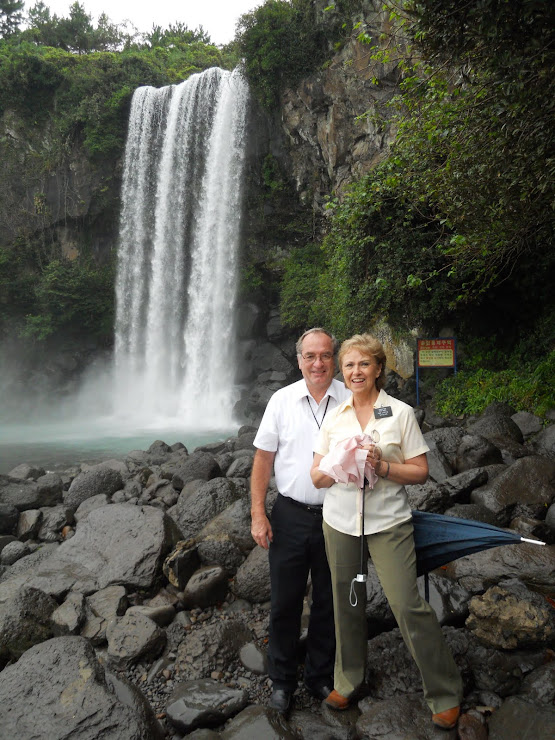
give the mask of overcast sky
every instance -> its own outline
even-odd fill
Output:
[[[248,12],[262,4],[263,0],[82,0],[81,3],[96,22],[100,13],[105,12],[113,22],[118,23],[129,19],[140,32],[150,31],[154,24],[164,27],[177,21],[184,23],[192,30],[202,25],[214,44],[225,44],[232,40],[235,34],[236,21],[243,13]],[[43,0],[44,4],[55,14],[61,17],[67,17],[73,0]],[[26,9],[34,6],[35,0],[26,0]]]

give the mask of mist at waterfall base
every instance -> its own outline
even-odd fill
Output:
[[[238,393],[235,383],[235,308],[248,90],[239,73],[212,68],[178,85],[160,88],[140,87],[133,95],[125,157],[116,285],[116,315],[113,360],[93,363],[76,392],[47,401],[21,402],[19,419],[0,426],[0,473],[5,473],[21,462],[39,464],[51,470],[79,462],[92,462],[123,455],[133,449],[146,449],[158,438],[170,444],[180,441],[189,448],[224,438],[238,429],[232,413]]]
[[[136,412],[114,414],[112,393],[113,369],[111,364],[94,363],[76,392],[62,397],[51,394],[29,394],[13,398],[8,410],[0,398],[0,474],[5,474],[21,463],[39,466],[50,471],[62,470],[78,463],[92,464],[112,458],[122,458],[132,450],[146,450],[156,440],[160,439],[170,445],[176,442],[182,442],[190,452],[200,445],[222,440],[235,433],[239,425],[232,418],[219,423],[205,416],[199,420],[162,414],[147,416],[142,415],[139,403]],[[20,411],[16,414],[12,413],[15,404]]]

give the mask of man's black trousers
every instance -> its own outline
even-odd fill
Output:
[[[306,645],[304,681],[311,688],[326,686],[333,687],[333,671],[335,656],[335,642],[332,593],[330,573],[325,551],[321,510],[310,511],[279,494],[270,517],[273,534],[273,541],[270,546],[269,555],[271,586],[271,607],[269,637],[269,674],[275,687],[292,691],[296,689],[301,618],[309,571],[312,579],[312,603]]]

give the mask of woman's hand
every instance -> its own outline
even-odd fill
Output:
[[[313,484],[316,488],[328,488],[335,484],[336,481],[332,478],[324,473],[318,470],[318,468],[323,456],[315,453],[312,466],[310,473]]]
[[[364,449],[368,451],[367,454],[366,461],[371,464],[374,470],[382,457],[381,449],[377,445],[372,443],[360,445],[360,449]]]

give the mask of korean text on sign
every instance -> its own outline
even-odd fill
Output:
[[[455,367],[455,340],[452,338],[438,338],[436,339],[418,339],[418,367]]]

